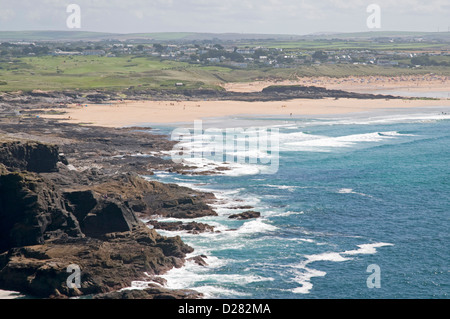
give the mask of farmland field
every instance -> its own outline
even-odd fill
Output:
[[[210,88],[219,89],[221,84],[229,82],[244,82],[265,79],[289,79],[293,80],[303,76],[322,76],[339,77],[372,75],[389,76],[433,73],[443,75],[450,75],[450,67],[434,66],[410,69],[391,68],[372,65],[355,65],[351,64],[333,65],[324,64],[320,65],[306,65],[293,68],[271,68],[263,67],[243,69],[235,69],[223,66],[191,64],[185,62],[169,61],[162,61],[156,58],[132,56],[117,57],[77,56],[43,56],[41,57],[26,57],[0,60],[0,91],[28,91],[36,89],[47,90],[81,89],[81,90],[100,89],[122,90],[131,87],[153,89],[176,89],[175,84],[180,82],[184,84],[183,88]]]

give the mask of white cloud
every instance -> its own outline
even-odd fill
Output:
[[[14,18],[15,14],[14,10],[6,8],[7,9],[4,9],[0,10],[0,21],[6,22],[12,20],[10,19]]]
[[[129,32],[191,31],[206,32],[308,33],[322,31],[365,31],[366,9],[369,4],[374,3],[381,5],[383,24],[392,29],[411,29],[429,31],[435,30],[437,24],[447,27],[450,10],[450,0],[244,0],[78,0],[1,0],[0,21],[2,30],[17,29],[41,29],[45,26],[55,29],[64,29],[67,15],[65,9],[68,4],[75,3],[81,6],[82,11],[83,29],[94,31]]]

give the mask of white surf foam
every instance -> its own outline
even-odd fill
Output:
[[[377,243],[375,244],[368,244],[358,245],[359,249],[346,251],[341,254],[345,255],[349,255],[368,254],[374,254],[377,252],[377,248],[379,248],[389,246],[394,246],[393,244],[387,243]]]
[[[321,271],[313,269],[305,268],[304,267],[305,271],[304,273],[300,273],[296,276],[294,280],[298,283],[302,285],[293,289],[292,288],[292,292],[298,294],[308,294],[313,287],[313,283],[312,285],[311,280],[313,277],[322,277],[326,276],[326,272]]]
[[[275,211],[266,211],[265,213],[264,211],[264,216],[267,217],[286,217],[294,215],[302,215],[305,213],[302,211],[299,212],[295,211],[289,211],[285,212]]]
[[[332,137],[316,135],[310,135],[305,139],[300,138],[293,142],[285,141],[281,143],[280,149],[283,151],[305,151],[328,152],[338,148],[348,148],[353,147],[361,143],[373,143],[405,136],[412,136],[405,134],[401,134],[398,132],[374,132],[372,133],[358,134],[336,137]]]
[[[232,296],[240,295],[236,291],[220,287],[221,284],[232,284],[238,286],[244,286],[250,283],[268,281],[272,281],[275,279],[268,277],[264,277],[251,274],[222,274],[212,273],[210,267],[202,267],[192,262],[187,262],[185,266],[181,268],[175,268],[171,270],[166,274],[160,276],[167,281],[167,287],[171,289],[193,289],[206,294],[207,297],[221,296],[225,295]],[[201,284],[207,282],[209,284]]]
[[[437,111],[430,114],[430,112],[426,113],[406,114],[393,114],[360,118],[347,118],[330,120],[328,119],[321,119],[325,122],[319,123],[326,125],[365,125],[384,124],[407,123],[417,123],[444,120],[450,119],[450,114],[443,114]],[[311,125],[317,125],[317,122],[312,122]]]
[[[16,299],[24,297],[20,292],[10,291],[4,290],[0,290],[0,299]]]
[[[299,187],[291,185],[280,185],[264,184],[266,185],[261,185],[267,187],[276,188],[282,190],[287,190],[292,192]]]
[[[259,233],[272,232],[277,230],[278,228],[265,222],[262,218],[254,220],[244,223],[238,230],[234,231],[238,234],[248,234]]]
[[[342,262],[352,260],[351,256],[362,254],[364,255],[369,254],[376,254],[378,248],[395,245],[388,243],[374,243],[372,244],[368,244],[358,245],[359,249],[340,252],[327,252],[319,254],[305,255],[306,260],[294,266],[296,275],[294,281],[301,285],[301,286],[292,289],[292,292],[300,294],[309,294],[313,286],[310,280],[315,277],[325,277],[326,272],[313,269],[308,267],[309,264],[319,261]]]
[[[367,197],[371,197],[373,196],[362,193],[356,192],[352,189],[348,188],[342,188],[337,191],[337,193],[342,194],[354,194]]]
[[[212,299],[222,297],[248,297],[252,295],[249,293],[245,293],[239,292],[235,290],[214,286],[198,286],[200,287],[195,287],[195,290],[203,294],[206,299]]]

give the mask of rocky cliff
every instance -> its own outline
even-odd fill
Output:
[[[0,141],[0,162],[13,169],[24,170],[40,173],[45,172],[52,172],[57,170],[56,164],[59,162],[67,163],[66,159],[62,156],[59,155],[59,151],[57,145],[46,145],[46,144],[29,141]]]
[[[79,185],[78,180],[90,180],[74,172],[68,174],[59,152],[58,146],[34,142],[3,142],[0,163],[0,289],[11,290],[44,298],[60,298],[112,292],[131,285],[134,280],[150,280],[157,275],[184,264],[186,255],[194,250],[177,237],[170,238],[161,236],[154,230],[150,229],[137,218],[135,210],[148,211],[167,189],[157,183],[149,183],[134,174],[104,176],[89,185]],[[80,287],[72,288],[67,286],[68,267],[74,264],[81,269]],[[179,292],[161,289],[159,298],[199,298],[201,294],[191,291]],[[158,298],[157,289],[152,289],[147,298]],[[175,199],[179,197],[173,192],[166,196]],[[122,298],[122,294],[112,294],[113,298]]]
[[[75,237],[83,237],[78,221],[75,216],[66,210],[63,197],[53,184],[34,173],[26,172],[8,172],[3,166],[3,171],[0,176],[0,253],[9,249],[15,247],[43,244],[45,240],[64,236]]]

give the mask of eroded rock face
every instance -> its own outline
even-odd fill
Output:
[[[26,246],[43,244],[45,240],[54,238],[71,237],[78,238],[84,236],[74,215],[67,211],[64,203],[64,199],[53,184],[45,180],[36,174],[27,172],[3,172],[0,176],[0,253],[14,247]]]
[[[57,163],[61,161],[65,162],[67,161],[63,157],[59,155],[59,148],[54,145],[48,145],[36,142],[9,141],[0,143],[0,163],[3,163],[7,167],[39,173],[46,172],[53,172],[57,170]]]
[[[144,226],[125,233],[112,233],[108,235],[108,240],[100,240],[91,238],[49,241],[42,245],[38,245],[16,248],[0,255],[0,288],[21,292],[42,298],[53,297],[58,298],[111,292],[129,286],[133,280],[145,280],[149,278],[143,274],[156,275],[161,274],[175,267],[181,267],[184,263],[184,258],[186,253],[192,252],[192,248],[186,245],[179,238],[169,239],[161,236]],[[66,268],[73,264],[79,265],[81,272],[80,288],[72,289],[67,286],[67,279],[70,275]]]
[[[131,174],[126,174],[91,188],[97,193],[108,198],[113,198],[124,202],[129,208],[142,217],[160,216],[185,219],[209,216],[217,216],[217,213],[207,204],[215,198],[212,193],[203,193],[184,187],[173,184],[165,184],[154,181],[148,181],[138,176]]]
[[[149,183],[135,175],[95,177],[95,185],[78,185],[81,173],[68,174],[56,172],[39,174],[23,170],[17,171],[21,166],[12,161],[5,161],[10,166],[0,165],[0,289],[12,290],[42,298],[59,298],[112,292],[130,286],[132,281],[149,279],[145,274],[152,276],[162,274],[175,267],[183,266],[187,254],[193,252],[192,248],[185,244],[180,237],[164,237],[149,228],[137,218],[129,201],[134,201],[141,205],[148,205],[143,199],[147,194],[165,188]],[[66,270],[73,264],[79,266],[81,273],[81,286],[77,288],[68,287],[67,280],[70,274]],[[160,296],[185,296],[175,291],[160,290]],[[158,298],[158,292],[154,290],[148,295],[154,298]],[[59,151],[51,146],[48,151],[55,154]],[[59,181],[70,187],[63,190]],[[18,155],[11,151],[12,156]]]

